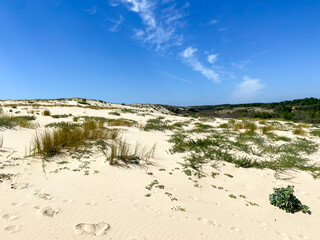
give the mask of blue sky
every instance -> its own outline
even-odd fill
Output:
[[[190,105],[276,101],[308,97],[320,97],[320,0],[314,0],[258,0],[193,0],[187,1],[169,0],[0,0],[0,99],[9,99],[79,97],[99,99],[112,102],[127,103],[154,103],[178,105]]]

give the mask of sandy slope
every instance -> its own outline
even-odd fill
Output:
[[[20,128],[10,129],[1,129],[0,133],[4,138],[4,143],[0,151],[0,162],[7,164],[0,172],[18,174],[12,180],[0,183],[0,239],[8,240],[13,239],[17,240],[56,239],[62,240],[81,239],[152,239],[264,239],[320,239],[320,180],[314,180],[310,174],[297,172],[293,173],[295,177],[291,181],[277,180],[271,170],[244,169],[228,164],[220,168],[220,175],[215,178],[209,176],[198,180],[200,187],[196,187],[181,170],[182,154],[171,154],[167,151],[171,145],[167,140],[170,132],[145,132],[135,128],[125,128],[124,137],[131,143],[139,142],[148,147],[157,144],[155,157],[151,160],[153,165],[126,168],[111,166],[105,162],[105,157],[99,152],[93,153],[85,160],[89,161],[89,176],[85,175],[85,169],[75,171],[58,168],[65,167],[76,169],[81,163],[67,155],[55,157],[45,167],[46,174],[43,171],[41,158],[25,158],[26,151],[36,131],[42,130],[47,123],[67,120],[72,121],[72,117],[65,119],[55,119],[39,114],[36,119],[40,126],[38,130]],[[296,196],[312,209],[311,215],[301,213],[289,214],[269,204],[268,197],[274,187],[287,185],[294,184]],[[98,116],[109,118],[118,118],[108,114],[111,110],[86,109],[77,107],[39,107],[40,112],[48,108],[52,114],[64,114]],[[151,197],[144,197],[149,191],[144,187],[156,179],[166,187],[164,189],[152,188]],[[121,113],[121,117],[133,119],[142,124],[152,116],[140,116],[129,113]],[[30,107],[18,107],[21,115],[26,115]],[[229,197],[231,193],[237,196],[243,195],[247,198],[233,199]],[[164,192],[170,192],[178,201],[172,201]],[[168,119],[184,119],[180,117],[164,115]],[[245,206],[250,201],[259,204],[259,206]],[[207,167],[203,170],[209,175],[213,168]],[[68,161],[68,164],[60,165],[56,163],[63,160]],[[107,106],[121,108],[124,106],[111,104]],[[224,189],[220,190],[210,185],[222,186]],[[154,117],[162,114],[153,110]],[[233,174],[233,179],[222,173]],[[178,211],[179,206],[187,211]],[[12,108],[4,107],[5,112]],[[82,233],[84,230],[92,234]],[[154,175],[147,175],[150,171]]]

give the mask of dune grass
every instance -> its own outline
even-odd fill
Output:
[[[55,119],[60,118],[65,118],[70,117],[73,115],[71,114],[63,114],[59,115],[51,115],[52,118],[57,118]]]
[[[122,126],[131,127],[137,124],[137,122],[133,120],[121,118],[117,119],[108,119],[107,121],[107,125],[110,126]]]
[[[161,131],[172,130],[173,128],[169,123],[168,121],[163,121],[164,118],[162,117],[157,117],[159,118],[149,119],[148,119],[146,124],[145,125],[142,129],[145,131],[150,131],[154,130],[155,131]]]
[[[51,112],[50,111],[46,109],[46,110],[43,111],[43,116],[50,116],[51,114]]]
[[[155,145],[150,149],[149,150],[144,147],[143,147],[138,143],[132,148],[128,143],[120,139],[121,140],[115,140],[109,145],[110,149],[110,154],[108,151],[104,151],[106,158],[110,165],[117,165],[121,162],[125,164],[126,165],[132,164],[136,164],[136,165],[140,164],[140,161],[147,161],[154,156],[156,145]]]
[[[35,120],[35,116],[15,116],[4,114],[0,114],[0,127],[12,128],[13,127],[18,126],[26,128],[36,128],[37,126],[36,124],[31,122],[31,121]]]
[[[98,122],[93,121],[89,121],[78,127],[70,126],[65,125],[63,128],[47,129],[41,133],[37,133],[33,140],[31,144],[31,155],[39,155],[45,158],[52,157],[57,154],[61,153],[62,150],[67,149],[76,149],[85,147],[91,142],[102,139],[103,140],[113,140],[118,138],[119,132],[118,130],[105,128]]]
[[[301,157],[301,155],[310,155],[318,150],[318,144],[307,139],[303,138],[299,138],[293,141],[284,137],[281,140],[288,142],[278,145],[270,144],[268,139],[254,132],[245,132],[238,134],[235,138],[231,139],[222,133],[212,133],[206,137],[198,138],[192,137],[181,131],[176,131],[171,137],[169,142],[174,143],[170,150],[171,154],[178,153],[189,153],[184,159],[184,167],[189,167],[198,171],[206,164],[211,164],[216,167],[218,162],[227,162],[235,164],[237,167],[248,168],[269,169],[273,170],[277,173],[284,172],[288,170],[297,170],[310,172],[315,177],[320,177],[320,166],[313,164],[307,157]],[[239,153],[243,152],[248,155],[241,157],[235,154],[235,151]],[[265,160],[260,160],[253,156],[263,156]],[[272,136],[275,138],[279,136]]]
[[[298,135],[303,136],[307,135],[307,133],[303,128],[299,127],[294,129],[293,128],[292,132],[294,135]]]
[[[313,136],[319,137],[320,139],[320,130],[314,130],[309,133]]]

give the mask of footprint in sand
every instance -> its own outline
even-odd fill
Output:
[[[13,225],[12,225],[5,227],[4,230],[10,232],[11,233],[15,233],[20,231],[21,230],[21,226]]]
[[[109,224],[102,222],[101,223],[95,224],[81,223],[76,225],[75,228],[75,233],[78,235],[86,234],[91,235],[100,236],[106,234],[108,229],[110,228]]]
[[[56,215],[61,211],[57,209],[53,209],[50,207],[46,207],[42,209],[42,212],[43,216],[52,217],[56,216]]]
[[[13,183],[12,185],[11,183],[11,188],[14,189],[24,189],[30,187],[30,184],[28,183]]]
[[[309,240],[310,238],[306,236],[300,235],[299,234],[299,238],[306,240]]]
[[[212,220],[206,219],[208,218],[204,218],[198,217],[200,218],[196,219],[206,224],[213,226],[219,226],[221,225],[216,222]]]
[[[2,217],[2,218],[7,220],[10,221],[15,220],[19,218],[19,215],[14,213],[6,213],[8,214],[4,214]]]
[[[15,202],[10,205],[15,206],[22,206],[26,204],[22,202],[15,203],[17,202]]]
[[[45,193],[41,193],[41,194],[36,193],[34,194],[39,196],[38,197],[45,200],[50,200],[54,198],[49,194]]]
[[[148,206],[150,207],[144,207],[144,209],[148,211],[148,212],[153,214],[156,215],[160,215],[160,212],[153,208],[154,207]]]
[[[236,232],[240,232],[242,231],[238,228],[234,226],[230,227],[230,230]]]
[[[86,204],[86,205],[93,206],[97,205],[97,203],[93,202],[89,202],[87,203]]]

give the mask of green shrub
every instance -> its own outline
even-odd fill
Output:
[[[320,137],[320,130],[313,130],[315,131],[311,131],[310,134],[317,137]]]
[[[220,128],[229,128],[229,125],[226,123],[222,123],[224,124],[220,124],[219,127]]]
[[[44,110],[43,112],[43,116],[50,116],[51,114],[52,113],[48,110]]]
[[[35,117],[33,116],[14,116],[2,114],[0,114],[0,127],[4,127],[11,128],[17,126],[28,128],[35,128],[36,126],[36,124],[29,122],[35,120]]]
[[[107,114],[118,116],[120,116],[120,113],[118,112],[110,112]]]
[[[143,128],[144,131],[149,131],[154,130],[159,131],[172,130],[173,127],[166,122],[167,121],[162,121],[163,118],[159,117],[154,119],[149,119],[146,124]]]
[[[64,114],[60,115],[51,115],[52,118],[66,118],[72,116],[72,114]]]
[[[293,213],[301,211],[304,213],[310,213],[309,207],[305,205],[302,205],[301,201],[293,194],[294,192],[294,186],[292,186],[288,185],[285,189],[285,187],[281,188],[274,188],[274,193],[270,194],[269,197],[270,203],[275,206],[279,207],[279,208],[284,210],[289,213]]]
[[[295,135],[305,136],[307,133],[304,129],[300,128],[296,128],[291,132]]]

